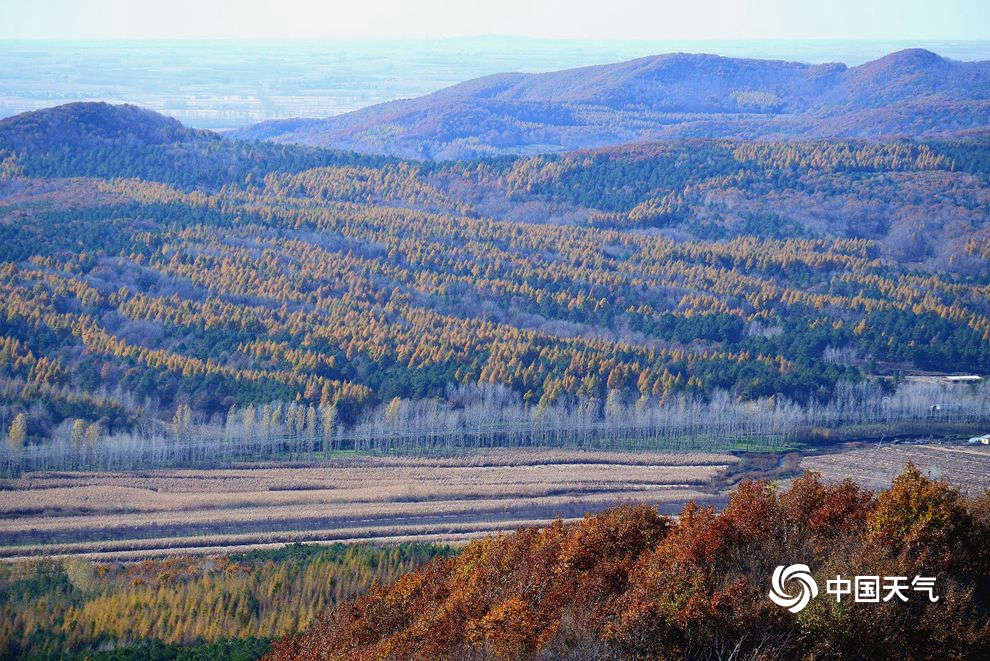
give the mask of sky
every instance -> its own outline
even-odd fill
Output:
[[[853,39],[984,40],[990,36],[990,8],[987,0],[757,0],[566,0],[477,2],[470,0],[174,0],[136,1],[118,0],[0,0],[0,39],[141,39],[146,38],[399,39],[494,35],[573,39],[630,40],[779,39]]]

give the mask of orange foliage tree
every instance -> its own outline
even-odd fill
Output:
[[[437,560],[419,571],[327,612],[308,632],[276,643],[268,658],[272,661],[306,658],[555,658],[561,656],[615,658],[926,658],[978,658],[990,645],[990,600],[988,596],[988,496],[973,499],[909,466],[888,491],[876,495],[849,482],[829,483],[807,473],[781,493],[771,482],[742,482],[722,512],[689,504],[675,521],[644,505],[618,507],[573,524],[557,523],[475,541],[457,557]],[[837,575],[936,576],[937,603],[915,591],[908,602],[855,603],[825,594],[826,580]],[[796,615],[766,598],[775,566],[808,563],[823,593]]]

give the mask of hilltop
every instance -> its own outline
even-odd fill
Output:
[[[841,64],[812,64],[677,53],[540,74],[507,73],[471,80],[419,98],[394,101],[325,119],[297,119],[270,121],[235,131],[236,137],[272,140],[415,158],[447,159],[504,154],[534,154],[597,147],[634,141],[729,137],[751,139],[923,137],[944,138],[990,127],[990,62],[952,61],[924,49],[909,49],[852,68]]]
[[[272,171],[293,172],[326,165],[379,165],[391,159],[311,147],[229,139],[213,131],[193,129],[185,126],[175,119],[150,110],[127,104],[115,105],[103,102],[76,102],[24,113],[0,120],[0,162],[5,154],[13,154],[24,174],[36,177],[137,177],[189,187],[215,187],[231,181],[243,181],[249,177],[257,179]]]
[[[111,143],[124,142],[134,145],[160,145],[197,140],[218,140],[219,134],[187,128],[173,118],[129,104],[114,105],[103,102],[77,102],[20,114],[0,120],[0,144],[13,151],[46,150],[57,144],[64,148],[81,149],[96,149]]]

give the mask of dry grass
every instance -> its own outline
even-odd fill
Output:
[[[730,486],[718,476],[740,460],[732,455],[592,452],[569,450],[489,450],[449,457],[355,457],[338,459],[321,466],[256,465],[214,470],[162,470],[120,473],[38,473],[0,482],[0,559],[67,554],[114,559],[264,548],[284,543],[370,540],[462,542],[485,533],[543,524],[554,518],[573,518],[626,501],[650,502],[666,513],[676,513],[689,499],[721,505]],[[911,460],[924,471],[950,480],[971,494],[990,487],[990,448],[961,446],[886,445],[851,444],[836,453],[803,457],[800,467],[820,471],[827,479],[851,478],[869,488],[883,488]],[[767,457],[759,473],[767,476],[779,468],[776,457]]]
[[[945,479],[969,495],[975,495],[990,488],[990,447],[982,446],[935,445],[870,445],[859,445],[845,452],[803,458],[801,467],[822,473],[825,478],[837,480],[849,478],[867,488],[880,489],[888,487],[892,479],[903,470],[904,466],[910,461],[923,472],[937,478]]]
[[[467,539],[495,532],[511,532],[523,527],[540,527],[549,524],[553,519],[509,519],[504,521],[416,525],[397,525],[387,528],[341,528],[291,531],[278,533],[254,533],[200,536],[110,540],[90,542],[17,546],[7,550],[20,554],[3,557],[7,560],[22,560],[43,555],[52,557],[82,555],[111,558],[129,554],[148,555],[174,549],[185,552],[195,548],[211,549],[221,547],[242,550],[268,547],[290,543],[327,543],[394,540],[422,541]],[[563,521],[577,521],[579,518],[568,518]]]
[[[711,479],[738,459],[726,454],[683,454],[526,450],[490,450],[449,457],[358,457],[338,459],[322,466],[257,466],[210,470],[162,470],[124,473],[38,473],[0,482],[0,558],[45,554],[97,554],[111,558],[133,553],[134,557],[217,547],[248,548],[297,541],[416,539],[457,541],[493,531],[540,524],[557,517],[571,518],[627,501],[651,502],[672,513],[689,500],[717,502],[721,496],[710,491]]]

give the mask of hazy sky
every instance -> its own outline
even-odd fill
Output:
[[[473,2],[469,0],[351,0],[346,2],[307,0],[161,0],[151,1],[105,0],[0,0],[0,38],[293,38],[391,38],[469,36],[490,34],[583,39],[900,39],[953,40],[990,38],[990,2],[985,0],[741,0],[736,2],[712,0],[569,0]]]

